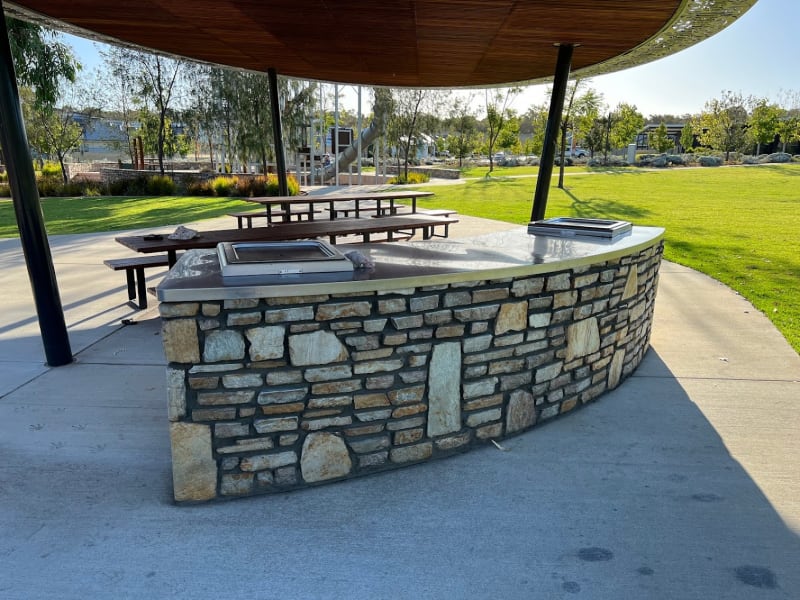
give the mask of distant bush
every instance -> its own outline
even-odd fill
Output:
[[[410,172],[407,176],[401,174],[389,180],[389,184],[397,184],[401,185],[406,184],[416,184],[430,182],[430,176],[425,173]]]
[[[148,178],[143,175],[138,175],[136,178],[132,179],[117,180],[109,184],[109,194],[117,196],[127,196],[148,195]]]
[[[58,163],[50,162],[45,162],[41,169],[41,178],[47,178],[62,179],[62,171],[60,166]]]
[[[213,196],[214,193],[210,186],[208,181],[204,181],[196,179],[193,179],[186,182],[186,194],[192,196]]]
[[[697,160],[700,166],[706,167],[710,167],[721,166],[723,162],[722,158],[717,156],[699,156]]]
[[[229,177],[219,176],[212,180],[209,184],[215,195],[219,197],[226,197],[231,195],[231,191],[236,190],[237,180],[235,177]]]
[[[176,186],[172,178],[165,175],[153,175],[147,182],[147,191],[148,195],[159,196],[170,196],[175,194]]]
[[[264,188],[265,194],[253,194],[255,195],[278,196],[280,192],[277,174],[266,174]],[[299,184],[293,176],[289,175],[287,178],[288,195],[293,196],[299,194],[300,188]]]
[[[10,186],[6,183],[0,183],[0,197],[11,197]]]

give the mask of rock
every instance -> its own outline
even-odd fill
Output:
[[[352,464],[345,442],[339,437],[328,433],[310,433],[304,441],[301,458],[301,470],[303,479],[308,483],[342,477],[350,473]]]
[[[758,162],[765,163],[788,163],[792,161],[792,158],[790,154],[781,152],[777,152],[768,155],[764,158]]]
[[[723,162],[722,158],[715,156],[698,156],[698,162],[700,166],[709,167],[722,166]]]

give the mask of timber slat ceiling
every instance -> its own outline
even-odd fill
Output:
[[[695,37],[706,37],[741,15],[756,0],[543,0],[394,0],[387,2],[344,0],[124,0],[116,2],[85,0],[17,0],[9,3],[12,14],[16,9],[35,19],[59,22],[50,25],[82,30],[107,41],[118,41],[192,59],[263,72],[272,67],[282,76],[387,86],[436,87],[486,86],[540,80],[553,74],[557,43],[580,44],[573,56],[573,70],[595,68],[669,32],[673,21],[698,19]],[[700,41],[685,34],[672,50]],[[703,19],[715,18],[713,25],[700,26]],[[659,56],[640,56],[639,63]]]

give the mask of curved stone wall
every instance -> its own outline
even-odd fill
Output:
[[[660,238],[650,246],[607,260],[539,274],[380,291],[188,302],[163,302],[160,308],[166,354],[175,500],[200,501],[281,491],[363,475],[445,456],[525,431],[591,401],[616,386],[637,367],[648,347],[662,246]]]

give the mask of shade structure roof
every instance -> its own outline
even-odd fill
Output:
[[[543,81],[553,75],[556,44],[577,44],[572,61],[572,72],[586,76],[623,69],[671,54],[715,34],[744,13],[757,0],[394,0],[385,3],[372,0],[109,0],[15,0],[6,4],[7,13],[105,41],[127,44],[187,58],[261,72],[271,68],[283,76],[347,83],[397,87],[482,87]]]

